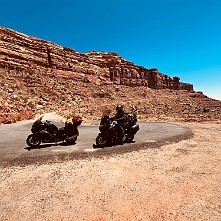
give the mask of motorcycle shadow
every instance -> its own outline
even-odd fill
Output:
[[[102,145],[93,144],[93,148],[95,149],[104,148],[112,147],[121,146],[125,144],[131,144],[136,142],[134,141],[127,141],[127,142],[115,144],[108,144],[104,146],[103,145],[101,146]]]
[[[117,146],[115,145],[104,145],[106,146],[102,145],[93,144],[93,148],[96,149],[102,149],[108,147]]]
[[[29,147],[29,146],[24,148],[24,149],[29,151],[38,149],[42,149],[51,147],[60,146],[66,146],[75,145],[76,143],[77,142],[70,144],[69,144],[65,142],[60,142],[62,143],[55,143],[41,144],[40,146],[34,147]]]

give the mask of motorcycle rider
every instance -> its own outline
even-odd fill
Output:
[[[116,113],[114,117],[114,120],[116,120],[120,127],[121,132],[120,130],[120,132],[122,136],[122,142],[125,138],[124,137],[124,130],[125,126],[126,114],[124,110],[123,111],[123,107],[122,105],[118,105],[116,108]]]
[[[101,120],[100,125],[103,125],[107,123],[111,123],[110,122],[112,118],[110,116],[111,110],[110,109],[106,109],[105,111],[104,109]]]

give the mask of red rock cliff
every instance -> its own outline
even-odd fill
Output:
[[[121,57],[117,53],[97,52],[79,53],[72,49],[60,46],[56,44],[26,35],[6,28],[0,27],[0,67],[18,71],[23,70],[35,72],[42,72],[47,73],[53,70],[59,70],[66,71],[69,73],[68,77],[79,77],[83,80],[96,81],[98,78],[100,81],[131,86],[146,86],[155,89],[164,89],[166,88],[178,90],[182,89],[191,91],[193,89],[193,85],[180,82],[178,77],[173,77],[173,78],[161,73],[156,69],[149,69],[136,65],[133,63],[128,61]]]

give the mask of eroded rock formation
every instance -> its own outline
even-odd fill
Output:
[[[118,84],[132,86],[146,86],[155,89],[161,89],[166,88],[178,90],[180,89],[189,90],[193,90],[193,86],[190,84],[180,82],[178,77],[170,77],[161,73],[156,69],[149,69],[136,65],[133,63],[128,61],[121,57],[116,53],[97,52],[79,53],[72,49],[60,46],[56,44],[26,35],[6,28],[0,27],[0,67],[3,68],[19,70],[25,70],[35,72],[41,71],[42,72],[48,73],[50,69],[54,69],[64,71],[69,71],[69,76],[72,72],[74,77],[77,73],[86,79],[94,80],[99,79],[107,82],[108,81]]]
[[[194,91],[191,84],[181,83],[179,77],[172,78],[157,71],[157,69],[147,69],[128,61],[121,57],[117,53],[97,52],[79,53],[74,50],[16,32],[12,30],[0,27],[0,124],[4,123],[13,123],[17,121],[32,118],[36,115],[53,111],[65,117],[71,114],[80,114],[85,120],[100,119],[104,110],[109,109],[114,110],[117,104],[123,104],[127,111],[132,111],[137,114],[139,120],[188,121],[196,121],[221,120],[221,102],[207,97],[203,93]]]

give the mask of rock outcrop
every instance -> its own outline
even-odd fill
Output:
[[[128,61],[121,57],[116,53],[97,52],[79,53],[72,49],[60,46],[53,43],[38,39],[6,28],[0,27],[0,68],[14,69],[18,71],[24,70],[38,73],[39,71],[46,73],[54,69],[56,70],[67,71],[73,73],[77,73],[82,76],[86,80],[90,79],[95,81],[97,80],[109,81],[118,84],[132,86],[146,86],[155,89],[161,89],[166,88],[178,90],[182,89],[187,90],[193,90],[193,85],[185,83],[181,83],[179,77],[174,77],[172,78],[159,72],[155,68],[149,69],[136,65],[133,63]]]

